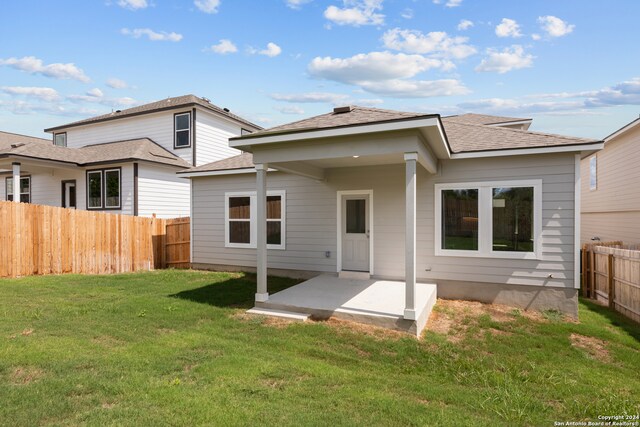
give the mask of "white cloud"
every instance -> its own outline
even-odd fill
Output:
[[[281,54],[282,50],[278,45],[270,41],[267,45],[266,49],[261,50],[258,52],[260,55],[264,55],[269,57],[273,57],[277,56]]]
[[[561,19],[557,17],[553,16],[542,16],[538,18],[538,22],[541,26],[541,29],[546,32],[548,36],[553,37],[561,37],[566,35],[570,33],[575,29],[575,25],[569,24]]]
[[[163,31],[157,32],[147,28],[141,28],[133,29],[123,28],[121,30],[121,34],[133,37],[134,38],[140,38],[145,35],[150,41],[166,41],[177,42],[183,39],[183,35],[174,32],[168,33]]]
[[[124,8],[132,10],[144,9],[148,7],[149,4],[148,4],[147,0],[118,0],[117,4],[121,7]]]
[[[475,68],[475,71],[482,72],[497,72],[501,74],[514,70],[531,67],[533,62],[534,57],[530,54],[525,54],[523,47],[519,45],[514,45],[504,49],[501,52],[494,49],[488,49],[487,52],[488,56]]]
[[[427,54],[432,54],[439,57],[461,59],[469,56],[477,52],[475,48],[467,44],[468,38],[464,37],[449,37],[446,32],[430,32],[425,35],[419,31],[415,30],[403,30],[396,28],[387,31],[383,34],[382,39],[383,43],[386,48],[410,53]]]
[[[395,97],[424,97],[458,95],[470,92],[460,81],[454,79],[434,80],[410,80],[417,75],[432,69],[450,70],[454,65],[449,61],[426,57],[419,55],[396,54],[388,52],[372,52],[365,54],[361,54],[348,58],[317,57],[309,64],[308,71],[311,76],[347,84],[355,85],[368,92],[380,95]]]
[[[401,15],[400,16],[405,19],[412,19],[414,16],[414,12],[413,10],[409,8],[405,8],[401,13]]]
[[[457,29],[461,31],[467,30],[468,29],[474,26],[474,23],[471,21],[466,19],[462,19],[457,26]]]
[[[471,92],[461,81],[454,79],[430,80],[416,80],[393,79],[379,82],[361,82],[359,86],[368,91],[380,95],[399,98],[419,98],[445,96],[464,95]]]
[[[445,6],[451,8],[460,6],[463,0],[447,0],[445,4]],[[433,3],[436,4],[441,4],[442,2],[442,0],[433,0]]]
[[[124,81],[120,79],[114,78],[109,78],[106,82],[107,86],[108,86],[114,89],[124,89],[128,88],[128,84]]]
[[[218,8],[220,5],[220,0],[194,0],[194,5],[201,11],[205,13],[214,14],[218,12]]]
[[[87,90],[87,95],[93,97],[101,98],[105,95],[104,94],[99,88],[94,88],[88,91]]]
[[[373,52],[365,54],[359,54],[346,59],[327,57],[317,57],[312,60],[308,68],[310,74],[315,77],[352,84],[364,81],[379,81],[402,78],[410,78],[422,72],[432,69],[450,70],[453,66],[452,62],[431,58],[426,58],[420,55],[409,55],[401,53],[396,54],[388,52]]]
[[[519,24],[514,20],[507,18],[503,18],[500,24],[496,26],[495,30],[495,34],[499,37],[512,37],[516,38],[522,36]]]
[[[278,107],[274,107],[275,110],[280,112],[284,114],[296,115],[300,115],[304,114],[304,110],[301,108],[297,106],[280,106]]]
[[[364,25],[380,25],[384,24],[385,15],[378,13],[383,7],[383,0],[343,0],[343,8],[332,5],[327,8],[324,13],[325,18],[338,25],[349,25],[357,27]]]
[[[216,44],[211,46],[208,50],[209,50],[215,53],[222,54],[236,53],[238,51],[237,47],[234,43],[227,39],[222,39]]]
[[[85,83],[90,81],[89,77],[85,75],[84,71],[72,63],[55,63],[44,65],[42,60],[32,56],[19,58],[12,57],[7,59],[0,59],[0,65],[6,65],[18,70],[33,74],[39,74],[48,77],[59,79],[68,79],[77,80]]]
[[[286,5],[290,8],[296,10],[300,10],[303,5],[312,1],[313,0],[285,0]]]
[[[531,36],[532,40],[537,41],[541,39],[541,36],[539,34],[535,33],[533,34],[531,34]]]
[[[31,98],[35,98],[43,101],[50,102],[57,101],[61,97],[55,89],[47,87],[34,87],[10,86],[5,86],[0,88],[4,93],[14,96],[23,96]]]
[[[287,94],[275,93],[270,95],[271,98],[275,100],[296,103],[325,103],[338,104],[346,102],[349,98],[349,95],[325,92],[306,92],[308,93]]]

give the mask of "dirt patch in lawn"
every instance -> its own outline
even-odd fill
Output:
[[[577,348],[579,348],[587,352],[591,356],[600,361],[607,363],[611,361],[611,357],[605,341],[597,338],[596,338],[573,333],[570,336],[571,345]]]
[[[44,371],[38,368],[31,366],[20,366],[15,368],[11,375],[11,380],[12,384],[17,385],[27,385],[40,379],[44,376]]]
[[[472,301],[438,299],[435,307],[426,325],[427,330],[446,336],[447,340],[453,343],[459,342],[465,337],[468,330],[473,326],[477,325],[480,317],[484,316],[488,316],[492,322],[501,323],[505,323],[513,321],[520,316],[537,321],[545,321],[543,314],[536,311],[525,311],[514,308],[510,306],[498,304],[488,304]],[[510,335],[510,332],[490,327],[489,331],[493,336],[504,335]]]
[[[259,321],[263,325],[269,326],[277,328],[286,328],[291,325],[300,322],[296,320],[278,317],[269,316],[252,314],[248,314],[244,311],[240,311],[232,315],[231,317],[238,320],[246,322],[254,322]]]

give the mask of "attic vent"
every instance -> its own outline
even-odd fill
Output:
[[[202,100],[208,103],[210,103],[210,99],[209,99],[205,97],[201,97]]]
[[[333,110],[334,114],[338,114],[351,112],[353,110],[352,106],[344,106],[340,107],[335,107]]]
[[[229,109],[225,107],[226,108],[223,108],[224,111],[228,113],[229,112],[231,111]]]
[[[121,110],[116,110],[115,113],[121,113]]]

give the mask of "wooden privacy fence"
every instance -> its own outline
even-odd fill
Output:
[[[607,242],[609,243],[584,245],[582,253],[582,282],[583,296],[604,302],[611,308],[640,323],[640,249],[639,245],[625,245],[621,242]]]
[[[178,268],[190,268],[190,218],[186,217],[166,220],[165,267]]]
[[[189,267],[189,244],[183,244],[189,237],[188,231],[177,236],[181,245],[173,245],[174,233],[167,235],[167,224],[179,223],[188,228],[189,218],[170,220],[129,216],[12,202],[0,202],[0,277],[14,277],[31,275],[73,273],[88,274],[99,274],[129,272],[164,268],[168,265],[175,267]],[[183,262],[171,264],[175,252],[170,251],[169,246],[179,247],[177,254]]]

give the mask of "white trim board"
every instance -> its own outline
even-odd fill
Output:
[[[574,175],[574,288],[579,289],[581,284],[580,260],[581,226],[580,220],[581,210],[581,170],[580,172],[581,161],[580,154],[575,154]]]
[[[255,173],[256,171],[254,167],[249,168],[232,169],[209,171],[183,172],[177,172],[178,176],[183,178],[200,177],[210,176],[227,175],[242,174]],[[270,168],[266,172],[273,172],[277,171],[276,169]]]
[[[342,271],[342,197],[350,195],[367,195],[369,198],[369,224],[370,228],[369,249],[369,274],[374,276],[374,223],[373,219],[374,205],[373,192],[372,188],[367,190],[352,190],[338,191],[336,192],[337,202],[337,210],[336,233],[337,237],[336,258],[336,272],[339,273]]]

